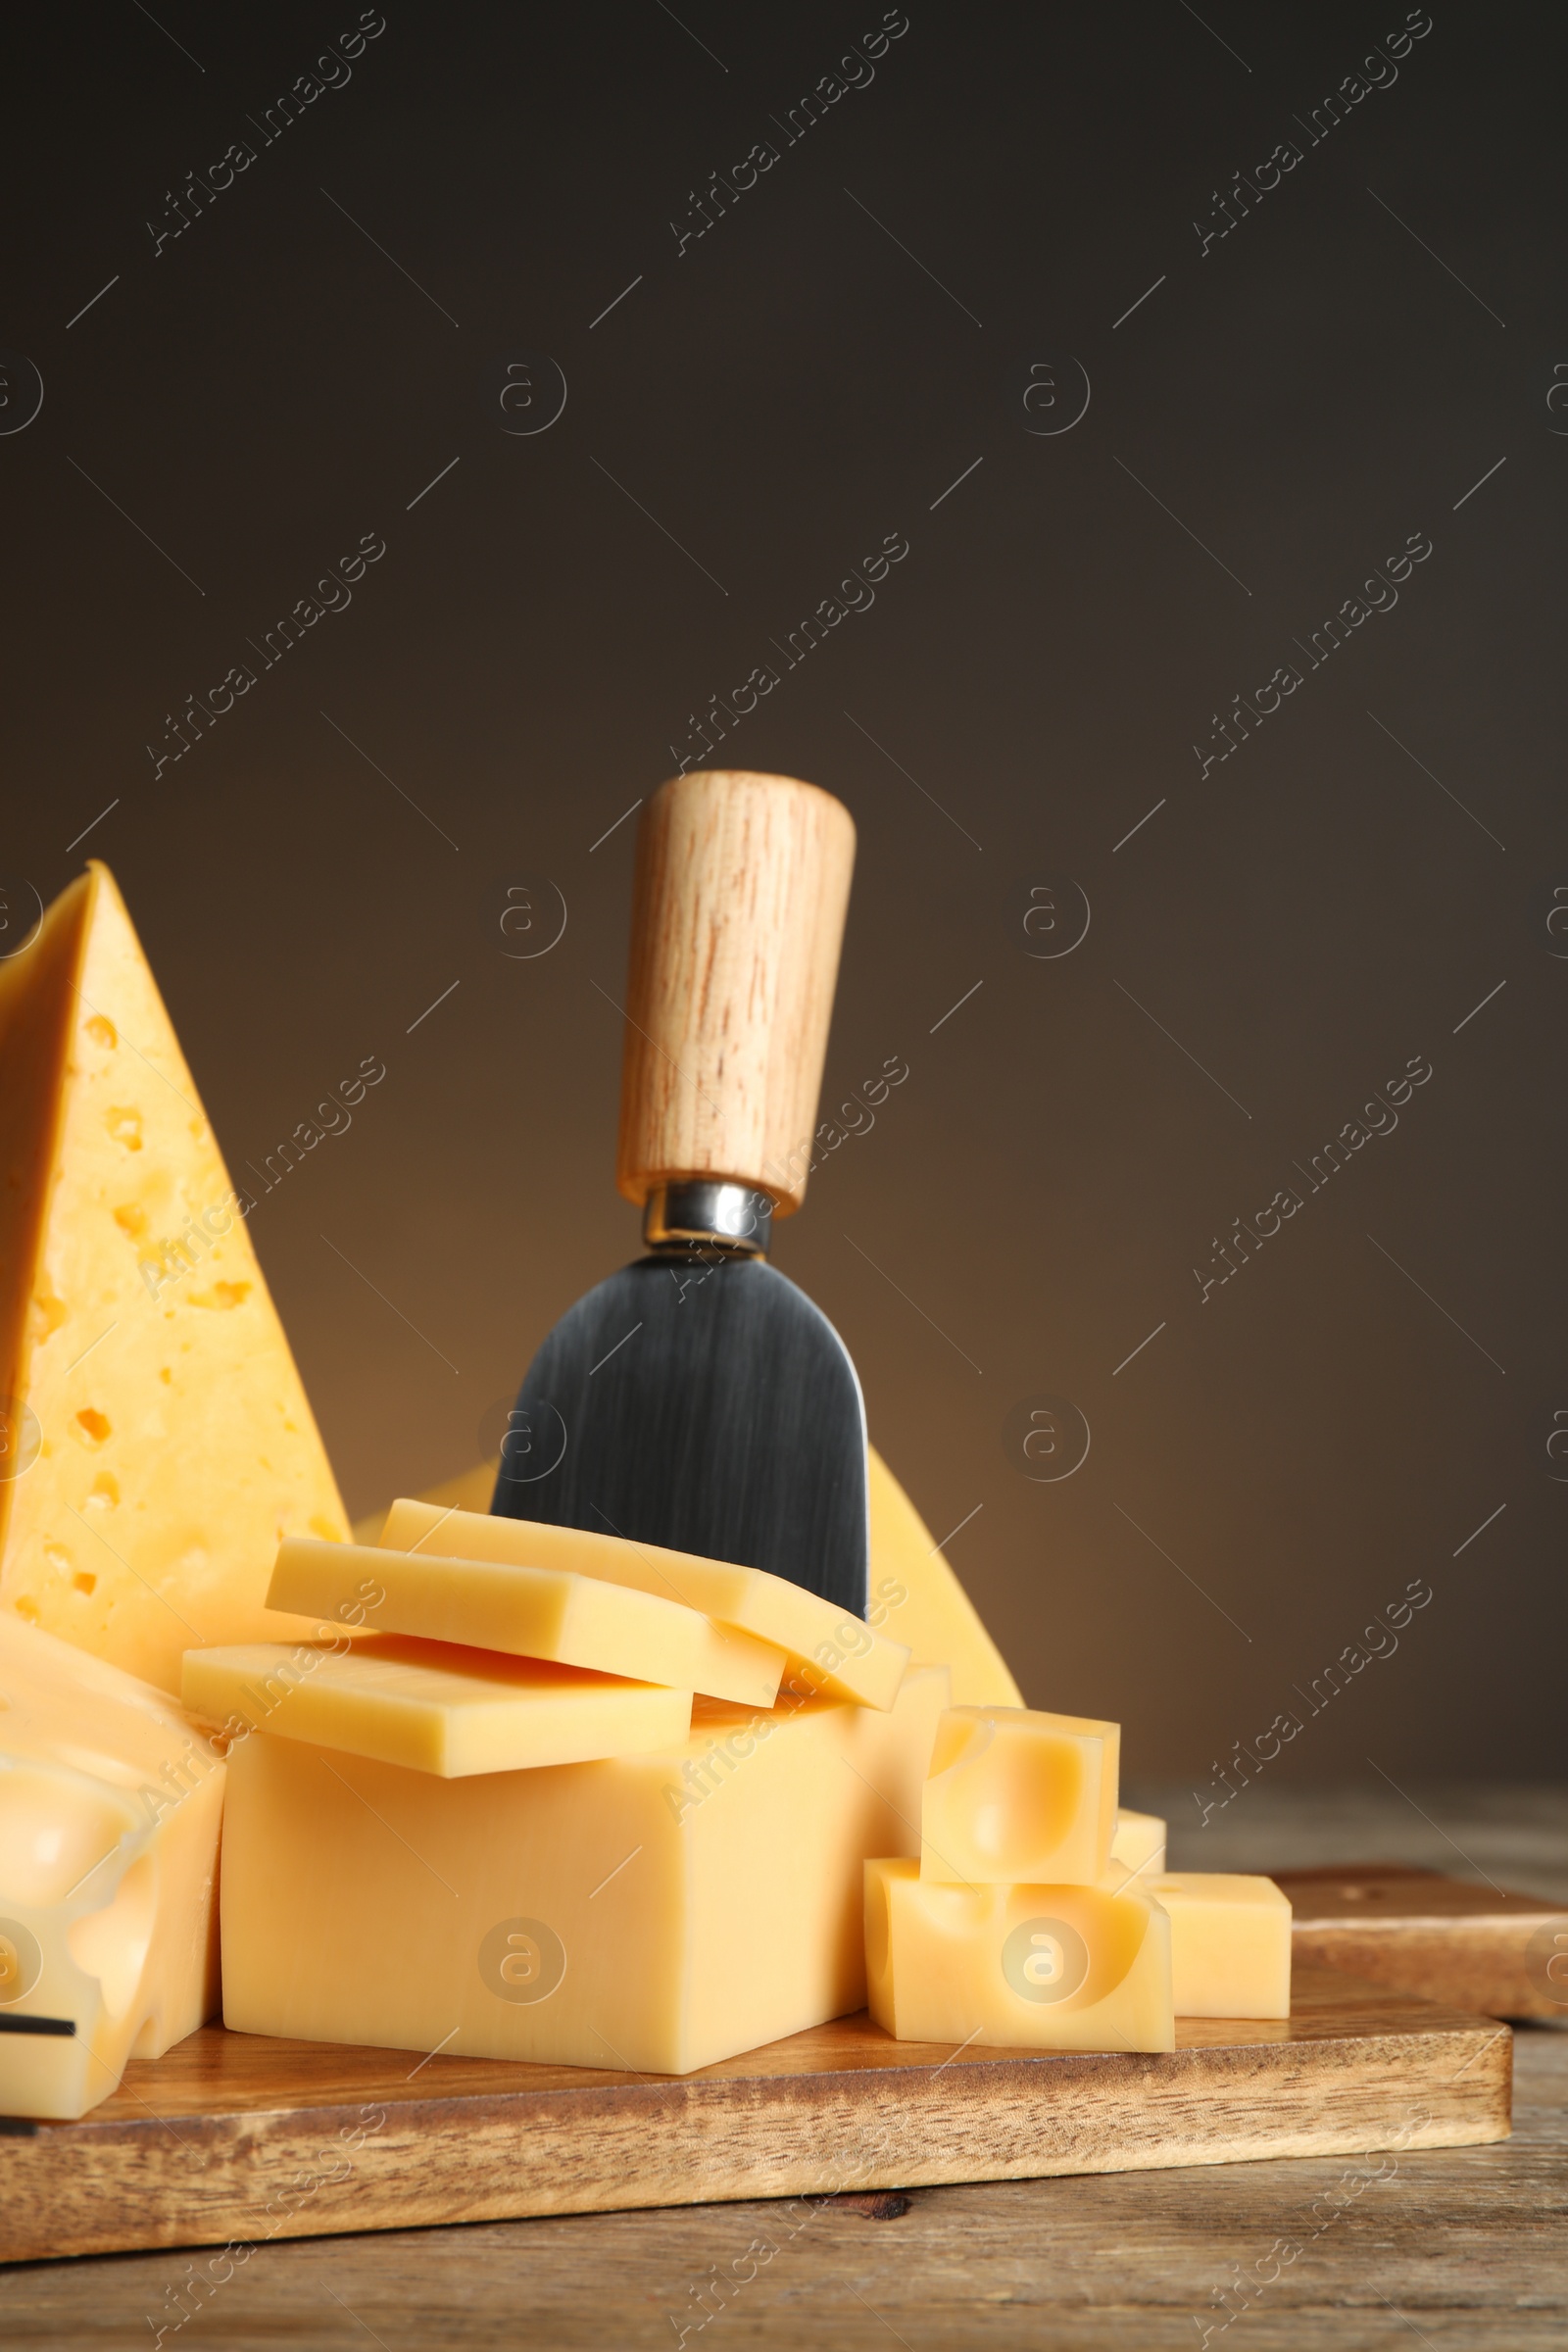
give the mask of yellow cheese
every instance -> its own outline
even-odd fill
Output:
[[[217,1910],[214,1895],[225,1765],[165,1693],[0,1611],[0,2114],[68,2120],[87,2112],[117,2088],[127,2057],[156,2057],[197,2028],[218,2004]]]
[[[1106,1873],[1117,1809],[1119,1727],[1111,1722],[1021,1709],[971,1707],[951,1709],[939,1728],[922,1803],[921,1875],[928,1880],[963,1884],[1092,1885]]]
[[[394,1501],[380,1536],[380,1546],[411,1552],[427,1549],[462,1558],[564,1570],[682,1603],[720,1623],[781,1647],[808,1671],[824,1695],[847,1697],[884,1710],[891,1706],[909,1656],[907,1647],[873,1633],[863,1621],[776,1575],[599,1533],[405,1499]]]
[[[352,1642],[335,1643],[256,1644],[186,1652],[182,1692],[189,1711],[234,1736],[252,1729],[449,1778],[573,1763],[668,1747],[688,1736],[692,1693],[587,1672],[569,1666],[435,1642],[382,1635]]]
[[[1159,1875],[1165,1871],[1167,1825],[1162,1818],[1118,1808],[1110,1846],[1107,1875],[1112,1886],[1121,1885],[1129,1874],[1142,1879]]]
[[[868,1493],[870,1521],[869,1622],[909,1647],[915,1662],[938,1662],[950,1666],[955,1705],[1022,1706],[1022,1694],[967,1595],[904,1491],[874,1448],[868,1448]]]
[[[1021,1706],[1022,1694],[956,1578],[898,1482],[874,1448],[868,1448],[868,1490],[870,1520],[869,1623],[911,1651],[914,1660],[949,1665],[955,1704]],[[442,1509],[449,1507],[487,1513],[500,1463],[491,1459],[424,1492],[419,1499]],[[367,1544],[379,1542],[388,1513],[376,1511],[355,1525],[355,1541]]]
[[[293,1539],[280,1545],[268,1597],[276,1608],[345,1615],[360,1604],[373,1629],[546,1659],[756,1706],[772,1705],[785,1662],[782,1649],[720,1626],[678,1603],[564,1571]]]
[[[1070,2050],[1168,2050],[1174,2047],[1170,1921],[1139,1886],[1118,1892],[1077,1885],[949,1885],[926,1880],[911,1859],[878,1859],[865,1868],[865,1930],[869,2008],[873,2019],[897,2039]]]
[[[231,1758],[221,1886],[225,2021],[237,2031],[425,2051],[682,2075],[858,2008],[864,1999],[861,1871],[866,1856],[906,1840],[948,1679],[943,1669],[912,1669],[889,1713],[819,1699],[757,1714],[699,1700],[689,1739],[659,1754],[448,1781],[264,1736],[240,1742]]]
[[[52,905],[31,947],[0,966],[0,1412],[15,1435],[0,1480],[0,1604],[171,1692],[179,1690],[179,1656],[191,1643],[287,1637],[295,1629],[264,1608],[266,1583],[279,1537],[299,1531],[333,1539],[348,1532],[331,1472],[230,1183],[162,1001],[111,875],[96,863]]]
[[[1162,1875],[1139,1883],[1170,1917],[1174,1995],[1177,2015],[1246,2019],[1284,2019],[1290,2016],[1293,1907],[1273,1881],[1259,1876],[1183,1873]]]

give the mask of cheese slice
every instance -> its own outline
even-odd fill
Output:
[[[448,1781],[265,1736],[240,1742],[231,1757],[221,1883],[225,2022],[242,2033],[679,2076],[859,2008],[865,1993],[861,1877],[865,1857],[908,1838],[937,1716],[948,1696],[945,1669],[911,1669],[890,1712],[821,1699],[757,1712],[698,1700],[689,1738],[657,1754]]]
[[[874,1448],[867,1448],[870,1544],[868,1619],[872,1626],[908,1646],[915,1662],[943,1662],[951,1668],[954,1705],[1022,1706],[1021,1691],[956,1577],[902,1488]]]
[[[182,1693],[189,1712],[236,1737],[255,1730],[450,1778],[570,1763],[667,1747],[687,1737],[692,1693],[587,1672],[565,1665],[392,1635],[336,1643],[256,1644],[186,1652]]]
[[[178,1691],[180,1654],[194,1643],[286,1637],[294,1628],[267,1612],[263,1595],[279,1538],[295,1531],[332,1539],[348,1533],[337,1490],[227,1173],[162,1001],[112,876],[96,862],[52,905],[32,945],[0,966],[0,1412],[15,1435],[0,1476],[0,1605],[168,1690]]]
[[[1123,1884],[1129,1875],[1146,1880],[1165,1872],[1167,1825],[1161,1818],[1126,1809],[1116,1810],[1115,1827],[1109,1850],[1106,1882],[1114,1886]]]
[[[878,1452],[868,1447],[870,1537],[868,1622],[919,1661],[946,1664],[951,1669],[954,1704],[1022,1706],[1021,1691],[958,1581],[909,1500]],[[500,1462],[494,1458],[425,1491],[418,1499],[435,1507],[488,1513]],[[368,1544],[379,1541],[389,1514],[382,1510],[356,1524],[355,1541]]]
[[[964,1884],[1095,1885],[1106,1872],[1117,1814],[1119,1726],[1108,1721],[1021,1709],[967,1707],[951,1709],[940,1725],[922,1799],[921,1875],[928,1880]]]
[[[341,1615],[361,1605],[371,1628],[559,1662],[760,1707],[774,1703],[785,1661],[783,1649],[723,1627],[674,1601],[619,1588],[571,1572],[293,1539],[280,1545],[268,1597],[276,1608]]]
[[[805,1671],[806,1683],[824,1693],[884,1709],[891,1706],[909,1658],[907,1647],[873,1633],[862,1620],[777,1575],[590,1531],[401,1498],[393,1503],[379,1538],[381,1546],[413,1553],[429,1548],[455,1557],[564,1570],[679,1602],[720,1623],[779,1646]]]
[[[0,1611],[0,2114],[67,2120],[80,2116],[116,2090],[128,2056],[156,2058],[201,2024],[218,2004],[216,1874],[225,1766],[195,1726],[163,1692]]]
[[[1139,1883],[1170,1917],[1175,2008],[1178,2015],[1245,2019],[1287,2019],[1290,2015],[1293,1906],[1271,1879],[1248,1875],[1182,1873],[1160,1875]]]
[[[1159,2051],[1173,2049],[1172,1923],[1140,1886],[1119,1891],[1077,1885],[955,1886],[924,1879],[916,1861],[897,1858],[869,1861],[864,1872],[868,2002],[872,2018],[897,2039],[1070,2050]]]

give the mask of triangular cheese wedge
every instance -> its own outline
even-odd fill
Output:
[[[185,1648],[297,1636],[303,1623],[262,1605],[279,1542],[291,1534],[341,1540],[349,1532],[336,1486],[230,1181],[149,967],[112,875],[96,861],[50,906],[35,940],[0,970],[0,1606],[175,1694]]]

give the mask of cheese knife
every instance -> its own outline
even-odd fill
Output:
[[[767,1262],[772,1224],[803,1204],[855,852],[855,825],[840,802],[808,782],[714,769],[671,778],[646,804],[638,833],[626,1004],[616,1185],[643,1212],[645,1253],[588,1293],[560,1320],[532,1360],[508,1425],[491,1512],[593,1530],[773,1572],[863,1618],[868,1555],[865,1418],[858,1377],[838,1333],[806,1295]]]

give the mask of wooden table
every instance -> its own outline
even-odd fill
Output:
[[[1260,2352],[1409,2346],[1560,2352],[1568,2336],[1568,2034],[1546,2026],[1517,2033],[1515,2134],[1507,2143],[1445,2153],[1271,2162],[915,2191],[905,2212],[877,2220],[843,2204],[737,2204],[264,2245],[175,2332],[183,2256],[156,2254],[27,2265],[0,2272],[0,2339],[11,2352],[31,2344],[152,2345],[163,2322],[166,2346],[338,2352],[378,2342],[389,2352],[444,2347],[675,2347],[724,2352],[755,2343],[831,2352],[885,2346],[1126,2348],[1222,2345]],[[1172,1817],[1174,1867],[1244,1868],[1380,1858],[1448,1869],[1568,1900],[1568,1791],[1412,1789],[1411,1801],[1387,1790],[1322,1799],[1259,1788],[1199,1834],[1185,1828],[1177,1796],[1147,1789],[1131,1797]]]

